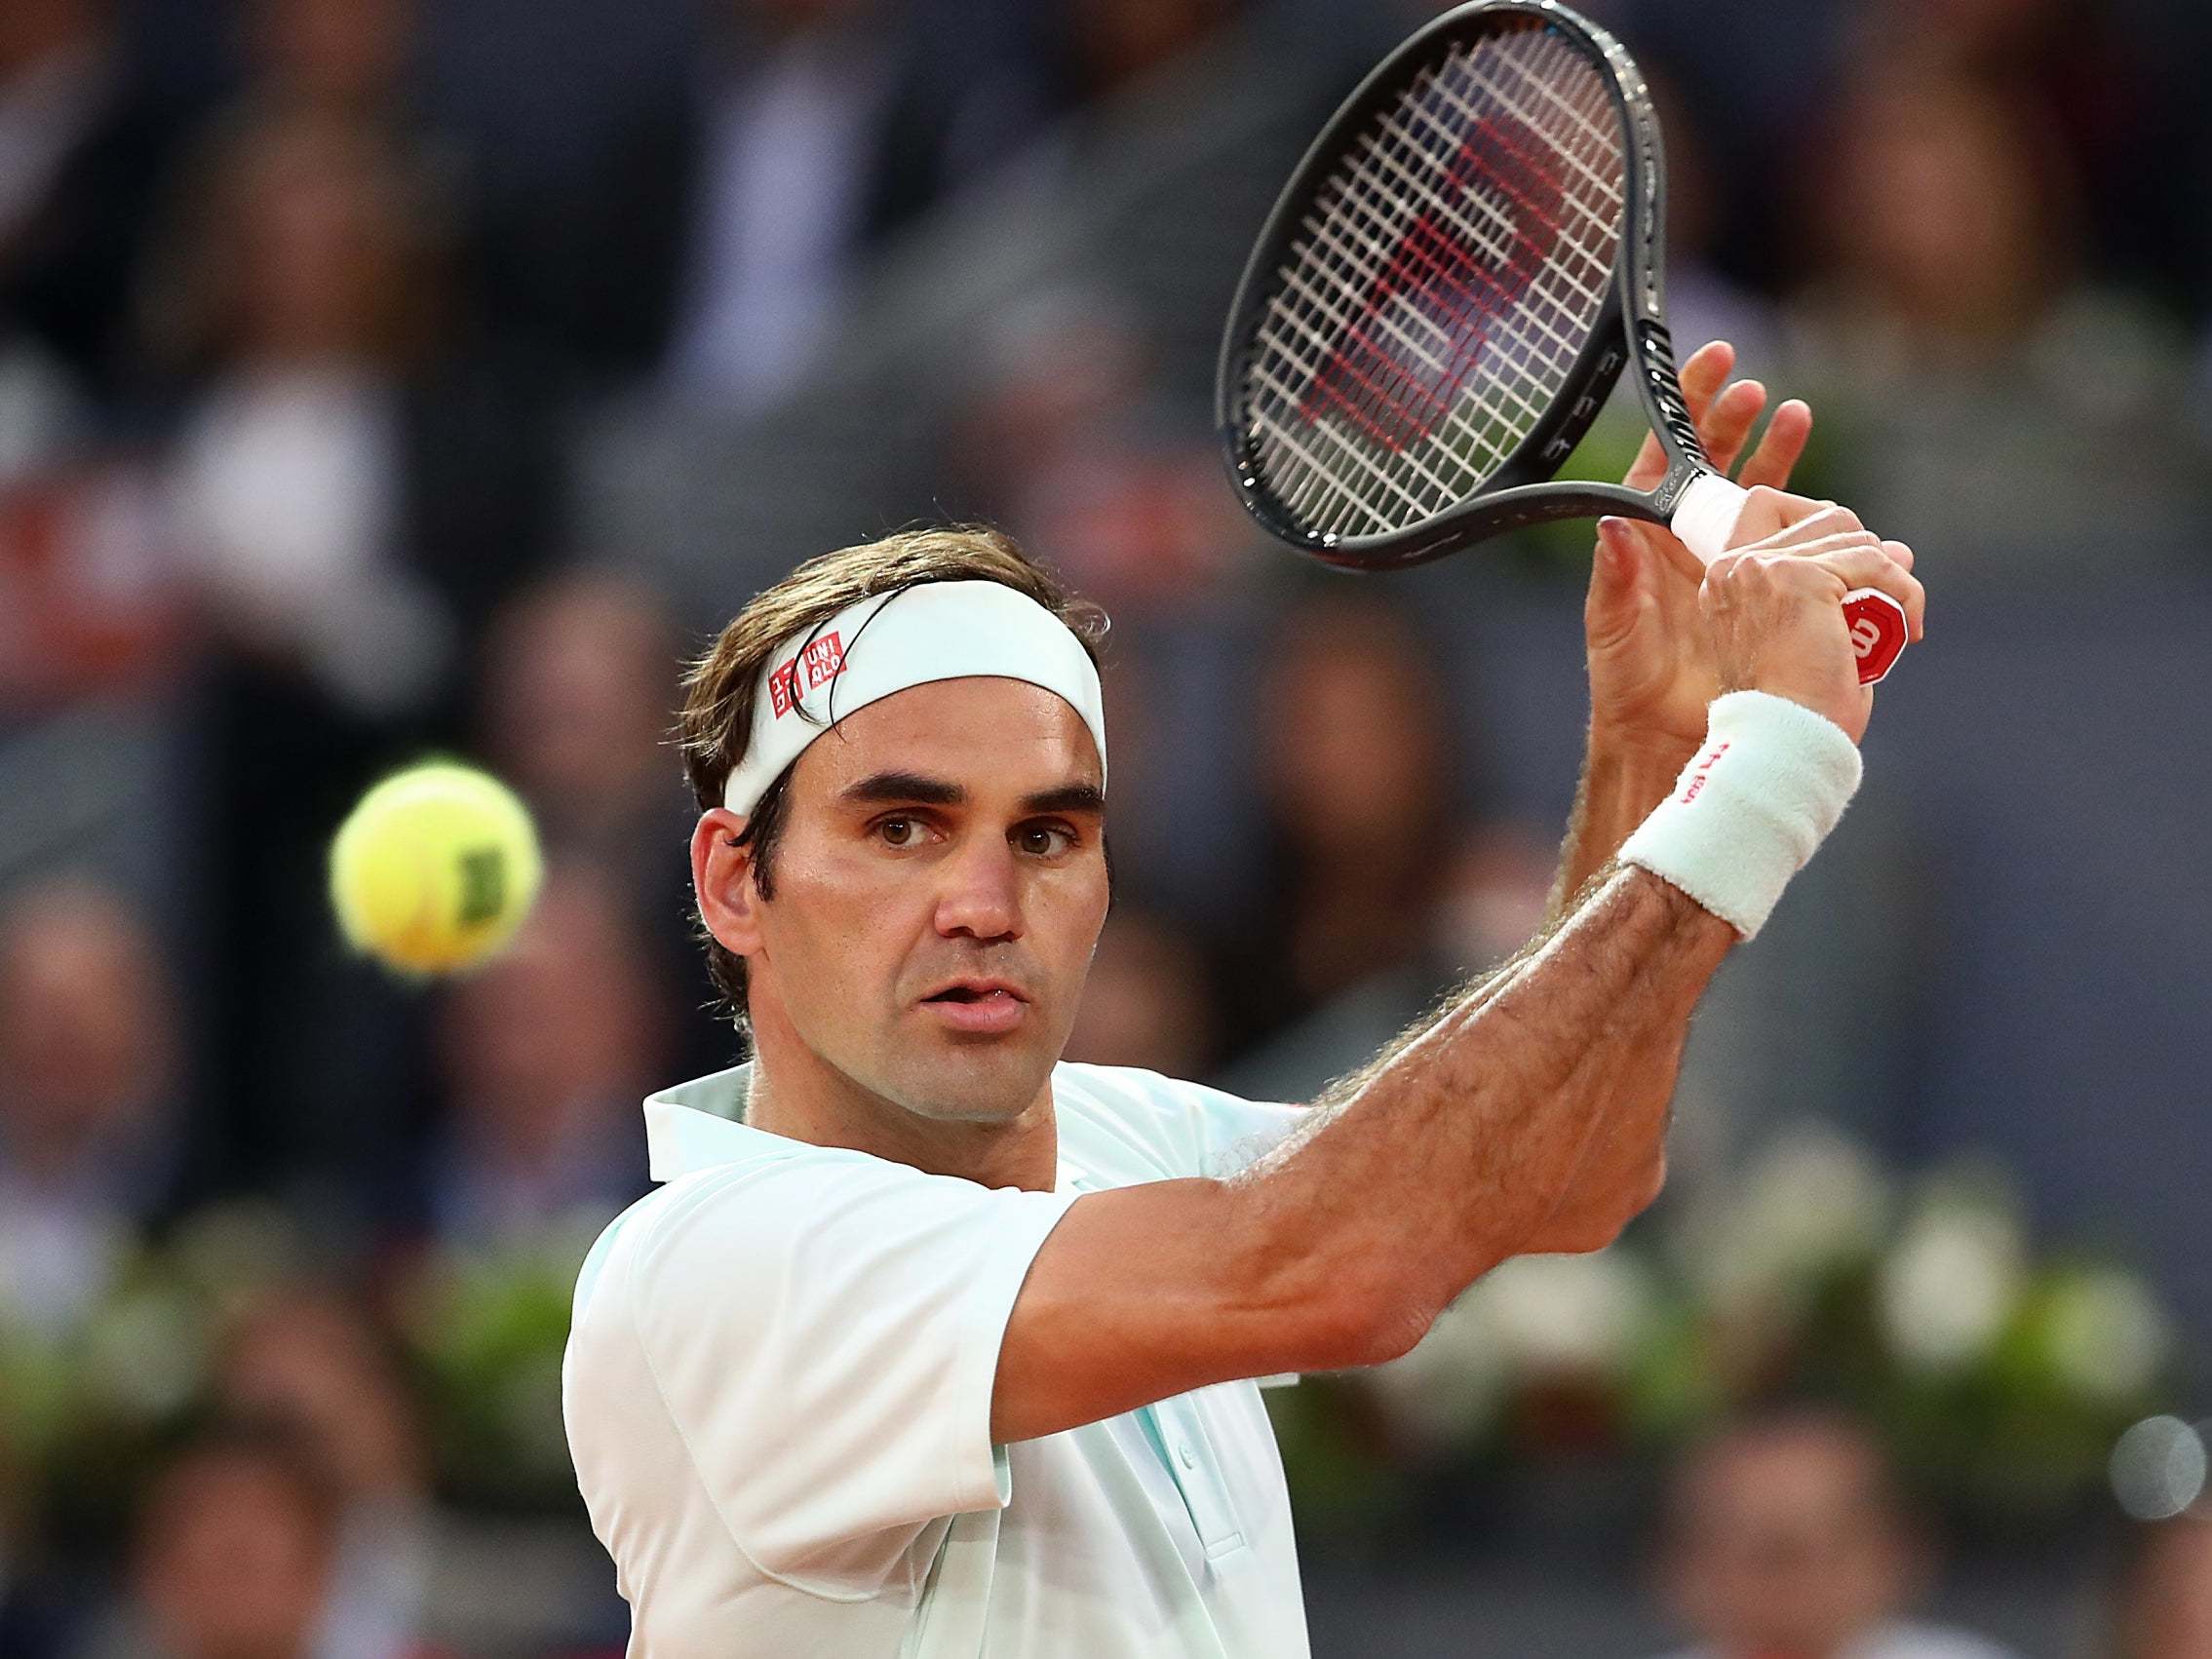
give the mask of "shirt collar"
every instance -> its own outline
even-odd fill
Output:
[[[748,1062],[669,1087],[646,1098],[644,1101],[650,1178],[664,1183],[706,1169],[798,1146],[799,1142],[748,1125],[743,1121],[750,1091],[752,1067]],[[1100,1184],[1069,1167],[1066,1138],[1067,1119],[1063,1115],[1061,1156],[1056,1184],[1063,1190],[1094,1191]]]
[[[751,1127],[743,1121],[751,1081],[751,1064],[745,1063],[663,1089],[645,1099],[644,1106],[651,1179],[663,1182],[788,1144],[787,1139]]]

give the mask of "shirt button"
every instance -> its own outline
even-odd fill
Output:
[[[1192,1447],[1186,1441],[1178,1445],[1178,1458],[1186,1470],[1194,1470],[1197,1466],[1197,1460]]]

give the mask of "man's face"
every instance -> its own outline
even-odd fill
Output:
[[[1056,694],[1015,679],[972,677],[912,687],[860,709],[814,742],[793,767],[785,827],[771,856],[771,899],[757,901],[759,948],[747,956],[754,1021],[786,1020],[809,1052],[863,1090],[925,1118],[979,1121],[1009,1120],[1039,1100],[1068,1034],[1107,904],[1100,755],[1080,716]]]

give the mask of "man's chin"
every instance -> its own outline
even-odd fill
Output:
[[[932,1052],[918,1059],[909,1073],[902,1102],[910,1112],[935,1120],[986,1123],[1011,1121],[1032,1105],[1046,1088],[1052,1067],[1051,1058],[1038,1054],[1035,1044],[1005,1039],[954,1038],[931,1043]]]

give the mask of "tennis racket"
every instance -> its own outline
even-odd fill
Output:
[[[1416,564],[1535,521],[1616,514],[1666,525],[1707,564],[1726,550],[1748,494],[1707,460],[1684,400],[1662,309],[1663,169],[1659,127],[1641,73],[1611,35],[1551,0],[1487,0],[1446,12],[1399,47],[1339,109],[1285,187],[1251,254],[1230,311],[1218,370],[1217,414],[1230,471],[1246,508],[1276,538],[1330,564],[1378,570]],[[1641,402],[1669,468],[1652,490],[1552,478],[1590,425],[1623,368],[1632,367]],[[1909,637],[1906,610],[1889,595],[1862,587],[1843,600],[1863,683],[1886,675]]]

